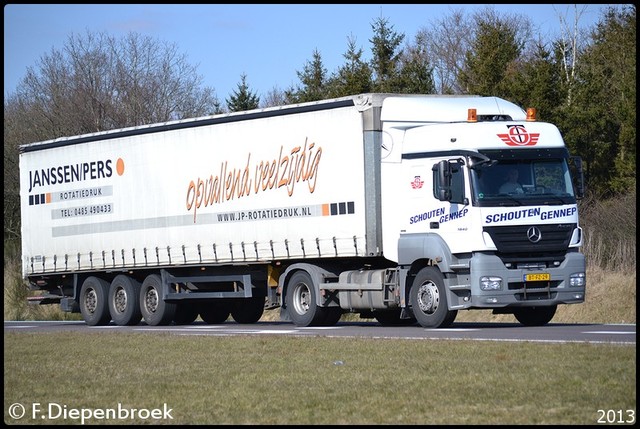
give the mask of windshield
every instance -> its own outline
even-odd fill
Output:
[[[507,205],[536,204],[544,202],[554,204],[564,204],[575,203],[575,197],[567,161],[563,158],[557,159],[539,159],[501,160],[494,163],[481,163],[470,170],[473,199],[480,205]]]

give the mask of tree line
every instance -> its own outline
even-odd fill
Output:
[[[327,70],[317,48],[297,73],[299,83],[284,89],[275,88],[260,96],[250,88],[247,74],[242,74],[236,89],[222,102],[213,88],[203,85],[203,78],[175,44],[132,33],[120,38],[104,33],[71,34],[63,47],[43,54],[36,66],[29,67],[14,93],[5,95],[4,108],[4,240],[20,238],[20,217],[18,147],[22,144],[87,133],[222,113],[311,101],[369,92],[441,94],[470,94],[502,97],[524,107],[536,107],[539,120],[551,122],[558,126],[571,153],[583,157],[588,190],[599,198],[610,198],[625,192],[635,192],[636,168],[636,83],[636,5],[612,5],[601,11],[594,28],[580,29],[578,22],[585,9],[575,10],[576,20],[571,24],[559,13],[560,35],[551,41],[540,35],[528,17],[516,14],[499,14],[489,6],[470,15],[460,9],[422,28],[410,39],[383,16],[371,21],[370,60],[364,60],[364,50],[353,36],[348,36],[343,64],[334,71]]]

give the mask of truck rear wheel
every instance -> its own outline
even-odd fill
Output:
[[[417,273],[410,291],[410,301],[413,313],[417,321],[422,327],[429,328],[449,327],[454,321],[457,314],[456,310],[450,311],[448,308],[447,298],[443,275],[437,268],[429,266],[422,269]]]
[[[118,275],[112,280],[109,290],[109,300],[108,298],[109,311],[112,319],[116,324],[121,326],[134,325],[138,324],[142,318],[139,301],[140,297],[140,282],[125,275]]]
[[[230,314],[232,305],[230,302],[215,301],[211,302],[206,302],[206,301],[200,304],[200,316],[205,323],[210,324],[220,324],[225,322],[228,318]]]
[[[176,325],[188,325],[192,323],[197,319],[198,315],[198,309],[195,303],[187,302],[179,302],[176,307],[176,311],[173,320]]]
[[[109,283],[101,279],[92,276],[87,278],[83,283],[81,289],[79,303],[80,311],[84,320],[88,325],[95,326],[105,325],[109,323],[111,319],[108,302]]]
[[[293,274],[288,282],[286,297],[286,306],[290,317],[293,323],[297,326],[305,327],[310,326],[318,326],[324,323],[326,314],[325,310],[317,305],[316,298],[316,291],[311,277],[306,271],[298,271]]]
[[[252,324],[257,322],[262,316],[264,311],[265,299],[264,297],[252,297],[254,298],[241,299],[237,300],[234,304],[231,311],[231,315],[236,322],[242,324]]]
[[[558,306],[554,306],[536,307],[523,307],[514,310],[514,316],[523,326],[541,326],[550,322],[554,316]]]
[[[175,315],[177,304],[173,303],[165,302],[162,297],[162,282],[160,276],[155,273],[146,277],[140,289],[140,307],[143,319],[147,324],[152,326],[167,325],[172,321]]]

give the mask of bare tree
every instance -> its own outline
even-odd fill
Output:
[[[174,45],[131,33],[120,40],[102,33],[87,32],[84,36],[70,35],[63,49],[53,49],[41,57],[36,67],[30,67],[14,93],[8,94],[4,103],[4,198],[4,227],[5,237],[19,238],[20,231],[18,145],[68,136],[210,114],[220,112],[220,104],[212,88],[202,86],[202,78],[197,72],[197,67],[188,63],[185,55],[180,53]]]
[[[265,97],[261,101],[260,107],[265,108],[285,105],[287,102],[286,96],[284,90],[280,89],[278,86],[274,86],[271,90],[268,91]]]
[[[45,128],[43,137],[51,138],[185,118],[215,113],[219,110],[220,104],[213,89],[202,86],[202,78],[197,72],[197,68],[188,62],[185,54],[179,53],[175,45],[132,33],[120,39],[101,33],[88,32],[83,35],[71,34],[62,50],[55,49],[41,57],[38,68],[30,67],[20,85],[17,94],[22,104],[30,106],[31,114]]]
[[[433,67],[433,75],[436,92],[440,94],[461,94],[463,90],[458,83],[458,77],[463,67],[466,53],[470,48],[470,39],[472,32],[472,22],[465,16],[463,11],[459,9],[432,24],[431,29],[422,27],[415,39],[423,41],[425,50]]]
[[[561,59],[563,68],[565,83],[567,90],[567,94],[566,101],[567,105],[571,105],[572,101],[572,88],[575,81],[575,77],[577,61],[580,55],[582,47],[582,38],[579,29],[579,21],[589,5],[585,5],[578,11],[578,5],[573,5],[574,9],[574,18],[572,26],[568,23],[567,16],[557,12],[561,30],[560,42],[557,45],[560,51]]]

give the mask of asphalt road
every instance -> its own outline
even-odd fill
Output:
[[[525,327],[517,323],[455,323],[448,329],[426,329],[418,326],[384,327],[375,322],[340,322],[330,327],[299,327],[287,322],[260,322],[248,325],[228,321],[219,325],[209,325],[202,322],[195,322],[190,325],[150,326],[143,323],[133,326],[120,326],[113,324],[97,327],[87,325],[84,321],[4,321],[4,332],[84,332],[94,334],[117,331],[128,332],[142,332],[151,334],[160,332],[181,335],[224,336],[243,335],[279,335],[302,336],[377,338],[415,339],[430,340],[444,339],[451,340],[500,341],[554,343],[603,343],[636,346],[636,324],[569,324],[553,323],[540,327]]]

